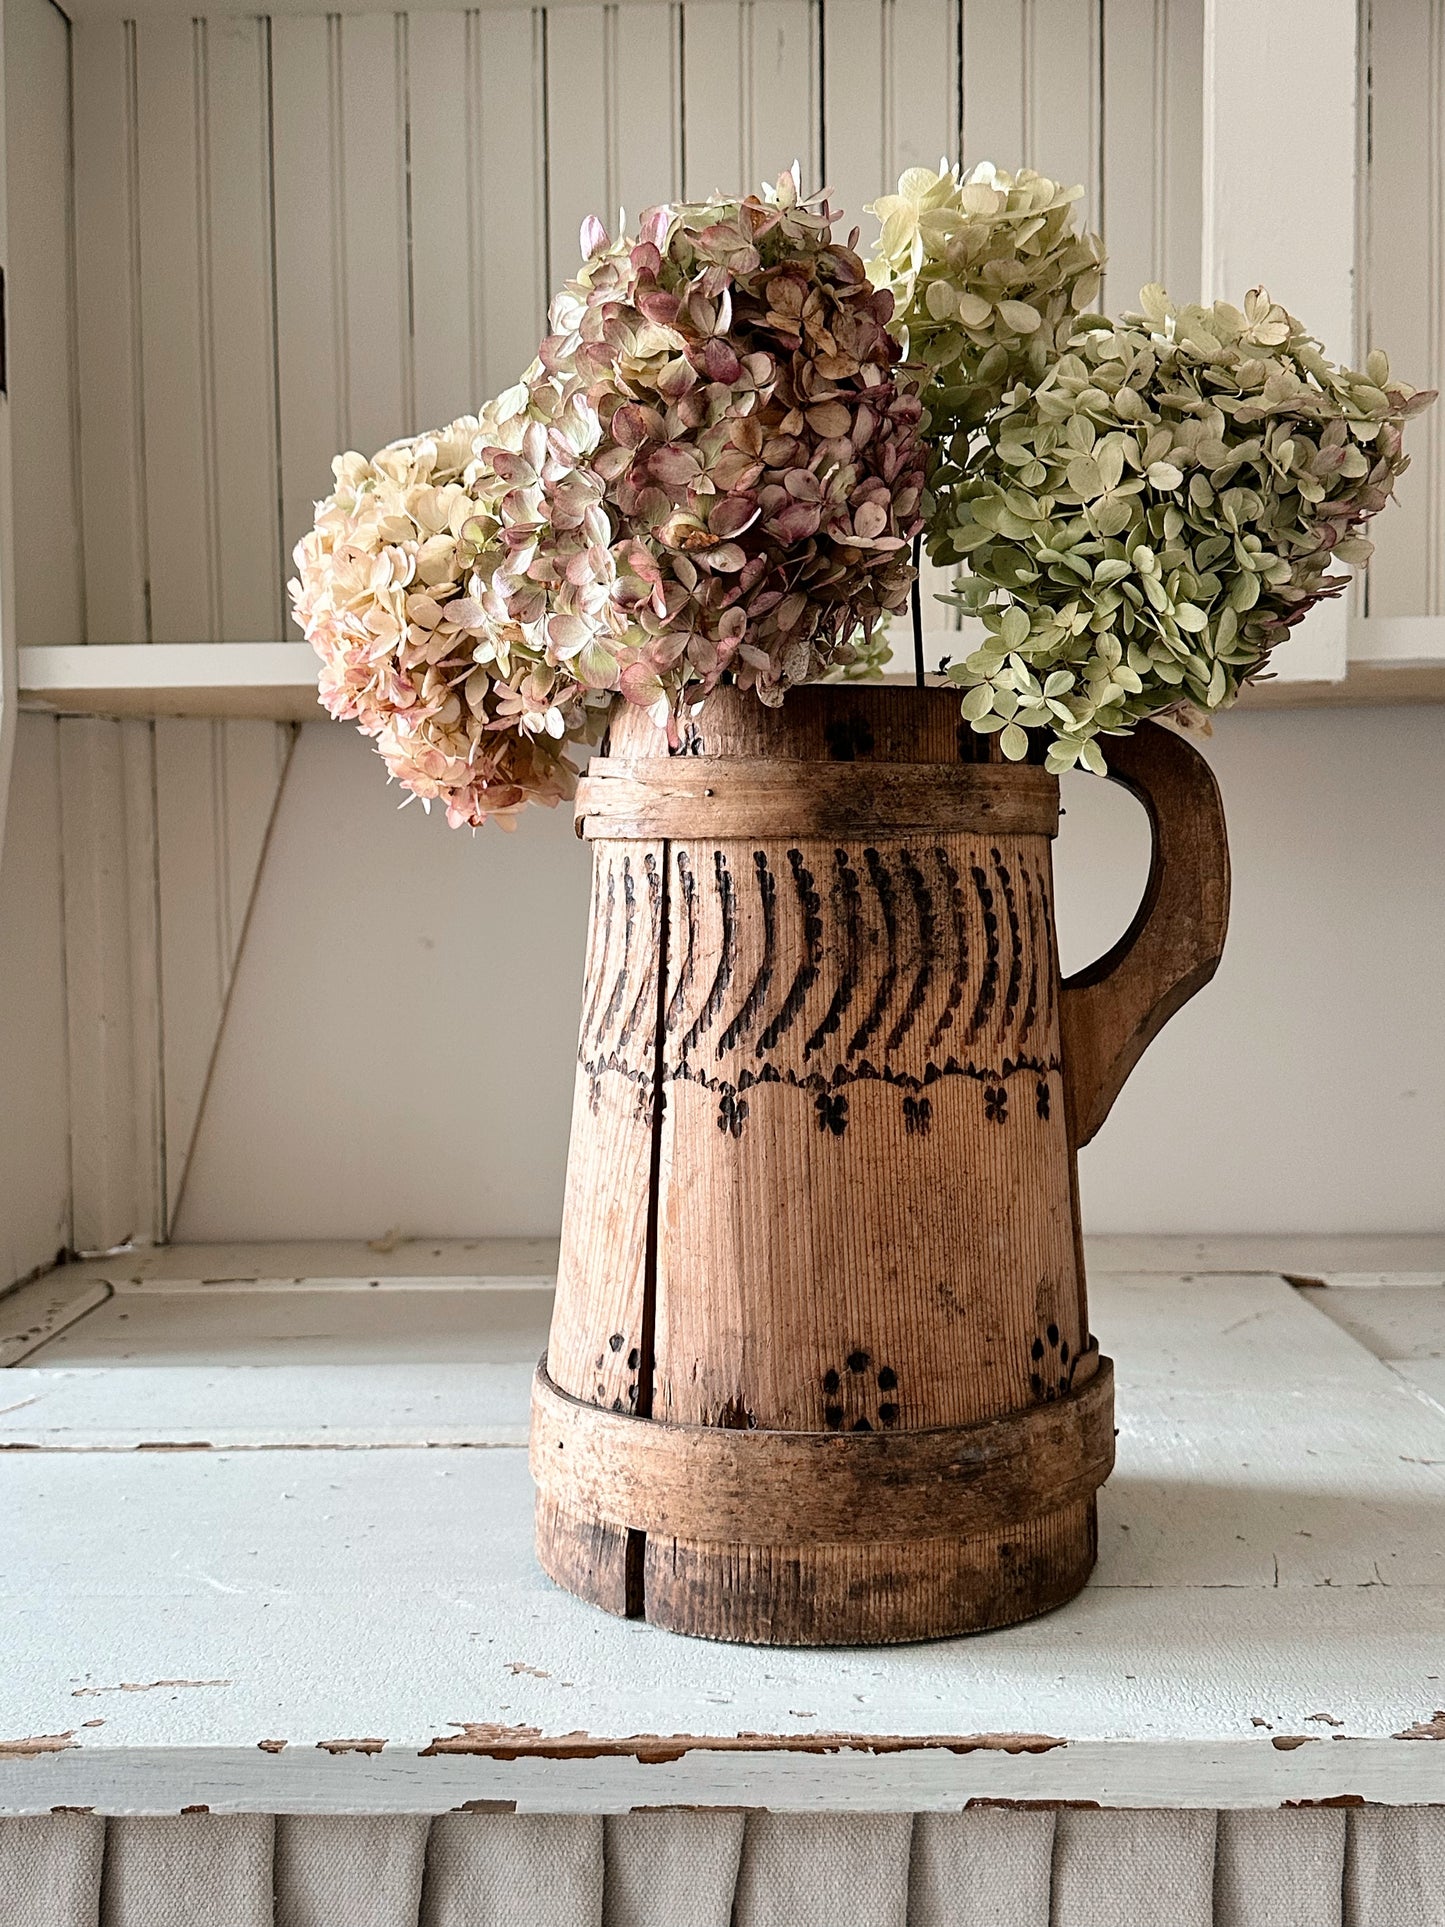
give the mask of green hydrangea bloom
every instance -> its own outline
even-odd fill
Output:
[[[1025,757],[1031,729],[1048,733],[1047,767],[1105,769],[1098,738],[1170,710],[1216,711],[1267,668],[1270,653],[1315,603],[1344,589],[1348,577],[1329,573],[1334,559],[1363,564],[1372,552],[1362,528],[1387,503],[1406,464],[1402,423],[1434,398],[1392,380],[1384,354],[1372,353],[1362,373],[1333,366],[1292,315],[1256,289],[1243,306],[1174,307],[1159,287],[1141,295],[1143,313],[1080,324],[1038,380],[1011,388],[979,434],[954,442],[935,464],[929,551],[935,562],[968,566],[954,601],[985,624],[987,640],[947,674],[964,691],[963,714],[977,732],[999,732],[1006,757]]]

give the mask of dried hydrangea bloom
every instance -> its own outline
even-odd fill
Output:
[[[929,440],[941,444],[958,431],[980,425],[1005,392],[1019,380],[1038,380],[1079,316],[1097,299],[1104,256],[1098,236],[1077,231],[1074,212],[1084,188],[1062,185],[1026,169],[1012,176],[985,162],[965,175],[941,162],[939,171],[911,167],[901,177],[897,194],[883,197],[871,207],[883,227],[867,270],[876,284],[892,291],[896,302],[894,328],[909,354],[932,371],[925,398],[931,419]]]
[[[1363,526],[1388,503],[1404,466],[1402,423],[1434,398],[1392,380],[1384,354],[1371,354],[1362,373],[1334,367],[1291,315],[1256,289],[1243,306],[1172,307],[1162,289],[1147,288],[1143,314],[1081,327],[1036,387],[1019,386],[1006,397],[946,490],[951,519],[930,531],[930,551],[940,563],[968,562],[957,601],[986,624],[988,640],[948,674],[966,690],[962,712],[978,732],[998,731],[1010,759],[1027,754],[1030,729],[1048,734],[1047,767],[1104,769],[1098,734],[1126,732],[1142,719],[1170,710],[1214,712],[1266,667],[1270,653],[1316,602],[1343,590],[1348,577],[1330,573],[1333,558],[1364,564],[1372,551]]]
[[[508,825],[526,801],[553,804],[571,795],[576,779],[563,746],[598,734],[606,704],[578,678],[551,631],[590,590],[571,586],[549,598],[528,581],[527,569],[550,530],[542,510],[543,480],[568,467],[566,442],[533,416],[524,387],[442,431],[394,444],[371,459],[349,453],[334,462],[335,490],[317,509],[315,527],[298,543],[292,594],[298,620],[321,658],[320,696],[334,717],[354,720],[375,742],[393,777],[426,802],[443,802],[451,825],[477,825],[494,815]]]
[[[585,265],[552,304],[551,333],[517,389],[444,431],[335,463],[336,487],[296,551],[295,613],[322,660],[322,701],[374,738],[394,778],[463,825],[512,816],[525,801],[554,803],[572,792],[568,742],[595,740],[617,691],[673,729],[679,709],[728,676],[774,703],[789,685],[829,671],[866,669],[884,649],[883,619],[905,606],[912,577],[908,546],[922,524],[921,406],[889,330],[892,297],[871,287],[858,255],[831,239],[831,214],[785,179],[763,197],[652,210],[638,239],[611,244],[594,221],[584,228]]]
[[[653,710],[662,724],[726,675],[774,704],[789,686],[880,654],[884,619],[905,607],[912,578],[908,545],[922,526],[921,406],[889,330],[893,299],[871,285],[857,253],[832,238],[832,214],[823,201],[799,201],[793,176],[758,197],[656,208],[643,217],[639,238],[611,243],[595,221],[583,229],[589,258],[552,304],[550,333],[528,384],[533,410],[555,420],[584,417],[592,439],[558,489],[570,514],[584,501],[611,522],[611,555],[578,554],[565,571],[607,591],[584,612],[581,662],[589,679]]]

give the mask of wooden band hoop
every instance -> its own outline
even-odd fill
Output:
[[[670,1423],[612,1411],[576,1399],[555,1386],[542,1357],[533,1384],[530,1464],[541,1495],[577,1517],[670,1538],[700,1543],[791,1546],[934,1540],[1010,1529],[1091,1496],[1113,1469],[1113,1363],[1095,1353],[1097,1364],[1090,1377],[1056,1400],[965,1426],[890,1432],[815,1433],[733,1429]]]
[[[660,840],[665,838],[794,837],[820,836],[858,838],[922,833],[1057,834],[1058,780],[1041,769],[1019,765],[860,762],[816,763],[801,760],[676,756],[624,760],[594,757],[578,787],[575,828],[586,839]]]

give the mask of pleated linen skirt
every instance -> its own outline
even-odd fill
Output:
[[[972,1809],[956,1814],[890,1815],[661,1810],[607,1817],[454,1812],[439,1816],[289,1816],[196,1814],[104,1819],[76,1812],[0,1820],[0,1922],[5,1927],[840,1927],[1200,1927],[1445,1927],[1445,1807],[1230,1811]]]

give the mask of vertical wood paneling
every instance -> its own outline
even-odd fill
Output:
[[[66,1004],[60,834],[60,784],[55,719],[28,715],[17,722],[6,834],[0,856],[0,983],[7,991],[0,1003],[0,1056],[9,1100],[0,1109],[0,1288],[48,1263],[70,1242],[69,1114],[66,1069]]]
[[[481,330],[478,246],[478,225],[481,184],[477,152],[480,74],[476,16],[459,12],[413,12],[407,19],[408,120],[410,169],[411,314],[416,426],[438,426],[477,408],[481,400]]]
[[[291,550],[311,520],[313,501],[328,492],[332,455],[349,444],[350,430],[345,402],[346,368],[340,263],[339,48],[339,22],[317,18],[278,18],[271,23],[271,111],[282,525],[282,570],[289,575]]]
[[[119,21],[87,21],[72,28],[77,289],[77,358],[80,413],[80,477],[85,573],[86,640],[99,642],[148,640],[145,569],[145,511],[136,217],[134,29]]]
[[[1417,385],[1437,386],[1445,369],[1445,4],[1440,0],[1390,0],[1369,10],[1366,174],[1363,185],[1363,257],[1359,291],[1360,348],[1386,347],[1398,374]],[[1400,484],[1398,503],[1378,524],[1376,558],[1366,578],[1367,611],[1382,616],[1441,614],[1445,534],[1445,437],[1438,406],[1410,425],[1407,438],[1413,465]]]
[[[747,87],[744,119],[746,139],[743,186],[751,188],[772,180],[797,161],[805,193],[815,191],[820,184],[821,121],[819,11],[816,0],[743,0]]]
[[[343,297],[348,443],[368,452],[424,425],[416,420],[411,355],[406,168],[406,95],[407,23],[404,15],[347,16],[340,21],[340,136]]]
[[[1188,0],[1103,0],[1103,184],[1101,218],[1110,260],[1104,300],[1114,310],[1136,306],[1139,287],[1161,279],[1179,300],[1197,299],[1200,289],[1202,122],[1199,97],[1202,54],[1202,5]]]
[[[153,736],[151,724],[71,717],[58,724],[61,827],[64,841],[65,985],[69,1042],[68,1067],[73,1242],[79,1250],[106,1249],[126,1240],[163,1237],[161,1096],[162,1068],[159,1014]]]
[[[655,5],[652,0],[632,0],[608,9],[610,28],[608,77],[609,165],[612,200],[626,210],[630,224],[648,207],[679,197],[682,191],[681,131],[682,127],[681,4]],[[609,203],[605,217],[611,230],[617,207]],[[639,99],[646,99],[646,111],[639,111]]]
[[[597,214],[611,232],[616,220],[616,187],[611,178],[609,128],[609,74],[610,10],[600,5],[569,5],[550,9],[547,18],[546,87],[547,91],[549,294],[575,273],[580,260],[579,229],[586,215]]]
[[[1030,0],[1026,21],[1026,74],[1027,80],[1026,137],[1022,153],[1027,164],[1056,180],[1083,184],[1087,190],[1080,217],[1089,222],[1097,221],[1101,181],[1101,45],[1099,0]]]
[[[164,1097],[168,1215],[176,1208],[187,1152],[196,1127],[209,1064],[223,1013],[230,961],[229,893],[227,883],[224,765],[215,750],[219,725],[204,721],[161,721],[156,724],[156,814],[160,886],[159,941],[165,1066]]]
[[[208,375],[213,425],[209,479],[217,573],[217,639],[233,642],[274,638],[284,633],[281,588],[276,569],[279,529],[271,229],[270,136],[265,24],[257,19],[221,17],[206,23],[203,42],[204,190],[201,232]]]
[[[151,639],[168,642],[215,638],[219,627],[219,580],[213,486],[216,471],[209,332],[209,294],[203,284],[201,249],[204,212],[202,139],[204,27],[188,19],[150,17],[136,25],[136,77],[146,537]]]
[[[481,175],[483,184],[481,274],[484,339],[484,391],[488,397],[513,384],[535,356],[550,293],[546,209],[546,112],[544,78],[546,26],[540,11],[512,9],[483,16],[481,87]]]
[[[909,165],[937,166],[941,157],[952,163],[966,151],[971,159],[988,157],[960,144],[966,137],[966,116],[961,122],[962,98],[960,0],[884,0],[886,63],[886,171],[891,183]]]
[[[1021,162],[1030,145],[1026,56],[1031,38],[1027,30],[1030,0],[963,0],[963,143],[969,166],[987,159],[1010,171]]]
[[[683,10],[685,112],[683,162],[683,192],[693,201],[717,193],[735,193],[747,179],[743,71],[747,0],[687,0]]]
[[[75,302],[72,280],[68,25],[51,0],[5,0],[5,150],[8,172],[8,353],[23,377],[12,385],[11,429],[14,472],[25,478],[45,477],[44,487],[22,486],[13,497],[15,553],[26,560],[15,580],[17,633],[23,644],[73,644],[84,640],[84,621],[73,368]]]
[[[888,78],[885,62],[884,10],[893,11],[888,0],[827,0],[823,15],[824,82],[822,119],[825,143],[822,171],[834,205],[843,212],[842,231],[858,225],[870,242],[877,231],[876,221],[863,210],[890,187],[889,116],[884,107]]]

